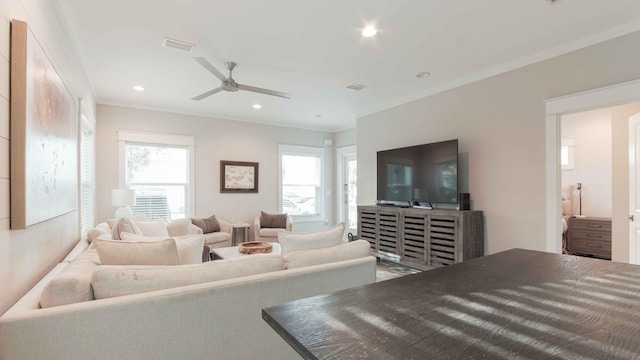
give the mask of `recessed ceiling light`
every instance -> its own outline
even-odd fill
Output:
[[[260,109],[263,107],[259,104],[254,104],[252,107],[255,109]]]
[[[426,78],[430,76],[430,73],[428,72],[420,72],[415,76],[418,78]]]
[[[376,35],[377,33],[377,29],[370,25],[367,25],[362,31],[362,36],[367,37],[372,37]]]
[[[144,87],[140,85],[136,85],[132,87],[134,90],[139,91],[144,91]]]

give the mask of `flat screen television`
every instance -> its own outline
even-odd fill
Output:
[[[457,204],[458,200],[458,139],[382,151],[377,152],[377,194],[378,204],[387,205],[422,205],[429,206],[433,204]]]

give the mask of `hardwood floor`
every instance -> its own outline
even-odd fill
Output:
[[[385,260],[379,260],[376,267],[376,282],[378,282],[402,276],[416,273],[421,272],[421,270],[409,267],[389,261]]]

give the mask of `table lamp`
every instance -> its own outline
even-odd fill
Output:
[[[111,195],[112,201],[112,205],[118,207],[115,212],[115,218],[118,219],[124,217],[131,217],[132,213],[129,206],[135,204],[135,190],[131,189],[112,189]]]

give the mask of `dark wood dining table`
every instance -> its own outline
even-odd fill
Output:
[[[305,359],[603,359],[640,359],[640,266],[582,257],[519,249],[514,249],[440,268],[324,295],[298,300],[262,309],[262,317],[277,333]]]

